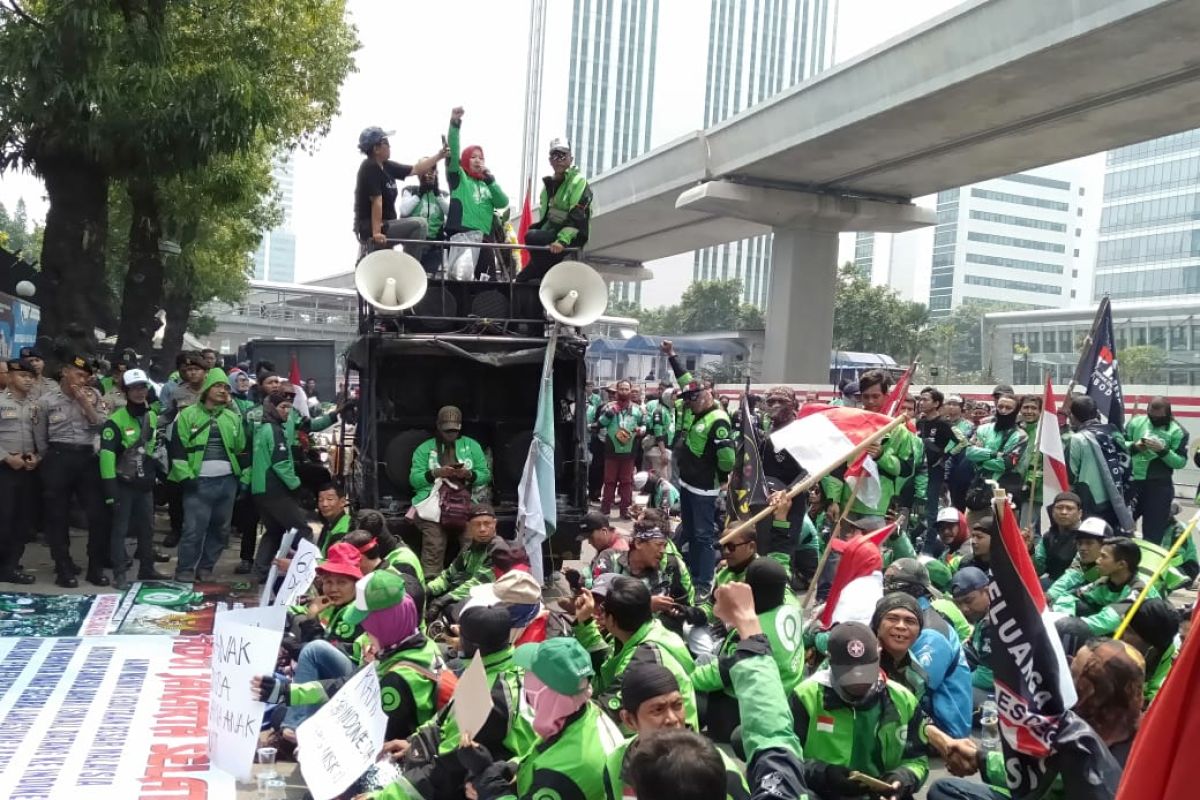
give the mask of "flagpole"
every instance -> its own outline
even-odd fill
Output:
[[[1107,294],[1101,300],[1088,335],[1085,339],[1080,353],[1078,362],[1070,383],[1064,395],[1063,401],[1064,405],[1069,402],[1070,396],[1076,386],[1079,385],[1083,360],[1094,341],[1096,332],[1101,320],[1105,303],[1111,303]]]
[[[880,441],[890,432],[907,421],[908,417],[902,414],[866,438],[851,450],[786,490],[787,497],[793,498],[810,489],[823,478],[827,476],[844,463],[852,462],[870,447]],[[773,513],[774,507],[769,505],[728,531],[720,538],[719,543],[724,544],[743,532],[752,528],[760,521]]]
[[[801,615],[802,619],[813,602],[820,577],[823,571],[832,548],[832,542],[837,539],[843,522],[856,500],[859,487],[863,484],[861,480],[854,483],[849,497],[843,506],[820,558],[813,577],[807,590],[801,606]]]
[[[1039,412],[1035,435],[1033,453],[1029,463],[1032,473],[1032,477],[1029,484],[1029,499],[1027,505],[1027,513],[1029,517],[1029,522],[1031,529],[1033,524],[1033,515],[1037,482],[1041,460],[1040,444],[1042,433],[1042,424],[1043,414]],[[1044,392],[1046,383],[1049,379],[1049,370],[1044,370],[1042,386]]]
[[[1193,516],[1183,531],[1178,537],[1162,562],[1146,583],[1146,591],[1141,591],[1114,634],[1112,639],[1121,639],[1130,622],[1149,594],[1148,589],[1154,586],[1165,572],[1171,565],[1171,561],[1190,536],[1200,520],[1200,509]]]

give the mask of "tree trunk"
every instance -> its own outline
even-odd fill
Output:
[[[144,178],[132,178],[127,188],[131,204],[131,221],[129,235],[129,262],[124,283],[117,343],[117,352],[130,348],[139,353],[149,352],[157,325],[156,314],[163,302],[164,282],[163,258],[159,249],[162,232],[159,200],[154,182]]]
[[[167,375],[174,370],[176,356],[183,348],[183,339],[193,305],[193,299],[189,290],[172,288],[167,290],[163,303],[166,316],[165,328],[159,358]]]
[[[78,160],[40,159],[36,167],[45,183],[49,204],[46,220],[39,287],[35,300],[40,307],[39,340],[51,340],[54,360],[73,352],[91,352],[94,348],[96,323],[107,316],[108,292],[105,283],[105,248],[108,215],[107,176],[98,165]]]

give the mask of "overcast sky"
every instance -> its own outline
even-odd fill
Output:
[[[464,105],[463,142],[482,144],[492,172],[517,203],[524,113],[523,93],[530,9],[527,0],[348,0],[362,46],[356,56],[358,71],[348,77],[342,91],[341,108],[328,137],[310,152],[295,155],[295,206],[292,213],[297,237],[297,281],[353,268],[355,246],[351,229],[353,180],[361,156],[356,149],[357,133],[368,124],[397,131],[391,138],[393,159],[410,162],[437,150],[453,105]],[[658,81],[655,101],[654,146],[699,127],[702,114],[709,3],[702,0],[660,0],[659,49],[672,78]],[[956,0],[839,0],[836,60],[847,60],[959,4]],[[564,132],[571,6],[570,0],[549,0],[540,142]],[[11,173],[0,179],[0,201],[10,208],[23,196],[35,218],[44,218],[46,204],[40,182],[31,176]],[[695,80],[675,80],[676,75],[695,76]]]

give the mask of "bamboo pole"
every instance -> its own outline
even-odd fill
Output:
[[[907,421],[907,415],[901,415],[870,435],[847,453],[839,456],[830,463],[786,490],[787,496],[793,499],[800,494],[807,491],[823,478],[827,476],[844,463],[852,462],[870,447],[885,438],[887,434]],[[743,532],[752,528],[760,521],[773,513],[775,507],[768,505],[757,513],[730,529],[720,538],[719,543],[724,544]]]
[[[801,616],[803,620],[815,597],[815,593],[820,581],[820,577],[825,567],[829,555],[833,548],[833,542],[837,539],[843,522],[856,500],[861,481],[856,481],[848,499],[842,508],[839,517],[831,531],[830,537],[820,558],[812,580],[807,590],[801,606]]]
[[[1032,478],[1029,485],[1029,498],[1027,506],[1029,525],[1032,529],[1034,523],[1034,510],[1038,481],[1041,474],[1041,463],[1040,442],[1042,435],[1042,424],[1044,413],[1047,409],[1043,408],[1043,413],[1039,413],[1033,445],[1033,450],[1029,462]],[[1049,375],[1049,370],[1043,372],[1043,388]]]
[[[1146,587],[1148,589],[1156,584],[1166,570],[1170,568],[1171,561],[1200,521],[1200,511],[1197,511],[1193,516],[1183,531],[1177,538],[1158,568],[1147,582]],[[1112,637],[1120,640],[1132,619],[1147,597],[1149,591],[1141,591]]]

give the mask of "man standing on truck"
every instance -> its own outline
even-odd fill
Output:
[[[689,423],[678,430],[674,453],[678,477],[682,521],[678,543],[688,547],[687,563],[696,585],[696,596],[706,596],[711,588],[714,569],[714,542],[716,523],[716,505],[721,489],[734,465],[735,457],[731,420],[715,401],[711,390],[693,377],[678,360],[670,340],[663,340],[660,346],[670,363],[679,385],[682,402],[691,413]]]
[[[549,159],[553,174],[543,178],[544,185],[541,193],[539,220],[531,225],[525,236],[525,244],[531,246],[548,246],[548,251],[531,251],[529,264],[515,277],[517,282],[539,282],[550,268],[562,261],[566,247],[583,249],[589,234],[592,194],[586,179],[573,164],[573,155],[569,141],[555,138],[550,144]]]

